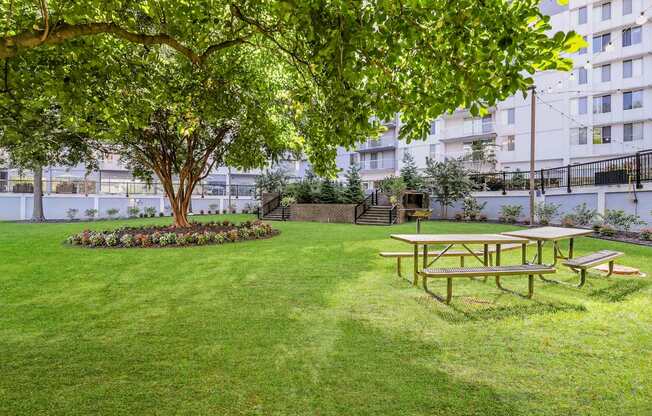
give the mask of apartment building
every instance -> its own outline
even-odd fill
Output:
[[[541,5],[543,12],[551,16],[552,32],[574,30],[586,38],[588,47],[572,55],[575,67],[571,73],[552,71],[537,73],[534,78],[537,89],[536,110],[536,169],[584,162],[618,156],[652,148],[652,0],[617,0],[607,1],[571,0],[566,7],[559,6],[555,0],[544,0]],[[400,127],[400,117],[386,123],[388,130],[380,140],[367,142],[350,151],[342,149],[338,154],[338,166],[345,171],[352,162],[360,165],[363,179],[368,187],[384,177],[399,173],[404,153],[410,151],[419,167],[424,168],[426,156],[438,160],[465,157],[472,163],[471,150],[474,143],[484,143],[495,152],[496,166],[473,164],[484,169],[529,170],[531,123],[531,96],[524,97],[519,93],[498,104],[485,117],[474,117],[465,109],[433,120],[430,134],[425,141],[408,144],[397,140]]]

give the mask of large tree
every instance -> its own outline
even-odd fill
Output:
[[[5,0],[0,7],[0,59],[13,60],[20,56],[45,51],[57,53],[67,61],[64,65],[25,75],[55,93],[65,104],[71,129],[112,142],[140,175],[156,174],[166,189],[180,227],[187,224],[184,211],[196,183],[218,162],[246,168],[261,166],[288,149],[305,152],[318,174],[333,174],[337,146],[350,146],[381,131],[379,124],[368,120],[388,119],[401,112],[404,125],[400,135],[409,140],[427,137],[430,119],[463,106],[475,114],[518,91],[524,91],[533,84],[530,76],[535,70],[570,69],[571,61],[561,55],[583,45],[581,38],[572,33],[548,36],[549,19],[538,10],[538,1],[472,0],[416,2],[315,1],[311,2],[198,0],[190,2],[172,0],[45,0],[16,2]]]

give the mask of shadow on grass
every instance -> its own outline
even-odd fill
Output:
[[[522,301],[520,295],[508,293],[496,295],[495,300],[477,298],[470,296],[454,296],[450,305],[446,305],[429,296],[418,298],[419,303],[424,304],[443,320],[453,324],[494,320],[498,320],[516,317],[524,318],[535,315],[565,312],[586,312],[586,308],[582,305],[556,301],[548,302],[533,300]],[[496,301],[504,296],[511,296],[516,300],[523,303],[503,305],[497,305]]]
[[[589,297],[608,302],[620,302],[626,299],[630,295],[639,291],[649,286],[651,282],[640,280],[619,280],[609,286],[601,289],[591,291],[588,295]]]

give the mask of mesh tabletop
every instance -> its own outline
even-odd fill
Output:
[[[520,237],[535,240],[549,241],[560,240],[589,235],[593,234],[593,230],[559,227],[541,227],[537,228],[505,232],[501,234],[517,237]]]
[[[508,244],[513,243],[528,244],[528,239],[501,234],[393,234],[390,238],[413,244]]]

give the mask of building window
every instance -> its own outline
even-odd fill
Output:
[[[605,126],[601,127],[597,127],[593,129],[593,144],[606,144],[611,143],[611,126]]]
[[[643,123],[627,123],[629,124],[624,124],[623,129],[623,142],[631,142],[636,141],[643,140]]]
[[[572,144],[577,145],[586,145],[587,143],[587,127],[579,127],[581,128],[577,128],[573,129],[572,134]]]
[[[376,152],[370,154],[370,169],[378,169],[378,153]]]
[[[580,7],[577,12],[577,19],[578,25],[586,24],[588,20],[588,15],[587,8],[585,5],[584,7]]]
[[[350,154],[349,155],[349,165],[356,165],[357,161],[357,155],[356,153],[352,153]]]
[[[429,154],[431,159],[436,157],[437,149],[437,144],[430,144],[429,147]]]
[[[514,135],[510,135],[506,137],[505,144],[505,150],[508,151],[515,151],[515,137]]]
[[[606,113],[611,113],[611,95],[605,95],[603,96],[598,96],[593,98],[593,114]]]
[[[607,2],[600,5],[595,5],[593,9],[594,13],[595,21],[605,21],[611,19],[611,2]]]
[[[611,42],[611,38],[610,33],[604,33],[606,34],[598,35],[593,37],[593,53],[605,52],[608,44]]]
[[[577,112],[578,114],[583,115],[587,114],[588,112],[588,97],[579,97],[577,105],[578,105]]]
[[[637,58],[639,59],[625,60],[623,63],[623,78],[629,78],[640,77],[642,74],[642,69],[643,63],[642,58]]]
[[[588,48],[587,47],[583,47],[578,50],[577,54],[580,55],[586,54],[588,52]],[[587,36],[583,36],[584,41],[588,43]]]
[[[643,93],[642,89],[637,91],[631,91],[623,93],[623,110],[629,110],[643,107]]]
[[[485,133],[489,133],[493,131],[493,126],[492,117],[491,115],[487,115],[482,118],[482,132]]]
[[[514,125],[515,123],[515,108],[508,108],[510,109],[506,109],[504,113],[505,115],[505,123],[508,125]]]
[[[593,78],[596,83],[599,79],[600,81],[601,82],[610,82],[611,80],[611,66],[610,64],[606,64],[595,68]]]
[[[641,43],[642,39],[642,28],[643,27],[639,26],[634,27],[623,30],[622,35],[622,47],[626,47]]]
[[[587,84],[588,82],[588,74],[587,70],[583,67],[579,67],[581,68],[578,68],[578,84],[580,85]]]
[[[633,10],[633,7],[632,0],[623,0],[623,5],[622,12],[623,16],[627,15],[632,14]]]
[[[436,135],[436,120],[432,120],[430,124],[430,135]]]

